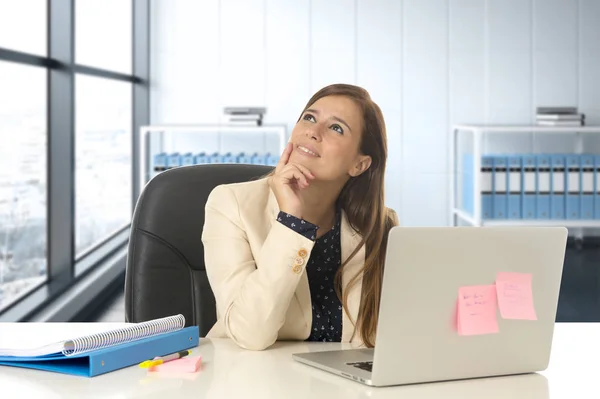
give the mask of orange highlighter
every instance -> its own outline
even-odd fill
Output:
[[[191,354],[191,350],[181,351],[176,353],[161,357],[156,357],[151,360],[147,360],[143,362],[138,366],[141,368],[148,368],[162,364],[170,361],[175,360],[182,358]]]

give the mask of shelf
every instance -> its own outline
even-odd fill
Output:
[[[248,141],[250,134],[261,135],[262,139],[252,141],[251,145],[244,149],[235,150],[236,153],[249,151],[247,153],[260,152],[267,152],[267,135],[277,136],[277,148],[269,152],[280,154],[284,151],[286,143],[286,125],[270,125],[254,126],[219,124],[209,125],[177,124],[175,125],[149,125],[140,127],[139,134],[139,160],[138,187],[140,194],[148,181],[154,177],[155,173],[152,167],[153,154],[160,152],[178,152],[183,153],[188,152],[197,153],[205,150],[205,145],[216,147],[212,151],[220,153],[229,152],[229,149],[223,151],[222,145],[223,135],[234,134],[237,138],[235,142],[238,148],[241,144],[241,139]],[[217,137],[209,145],[204,141],[193,137],[202,134],[211,135]],[[253,146],[262,147],[262,151]]]
[[[554,227],[577,228],[600,228],[600,220],[544,220],[534,219],[530,220],[524,219],[508,220],[493,219],[489,220],[482,220],[479,226],[488,227],[512,227],[516,226],[525,227]],[[463,211],[458,209],[454,209],[454,214],[460,219],[474,226],[478,226],[474,218]]]
[[[523,125],[457,125],[453,126],[453,131],[469,131],[479,133],[489,132],[504,133],[600,133],[600,126],[549,126],[529,125],[531,126]]]

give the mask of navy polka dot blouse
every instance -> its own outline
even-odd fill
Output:
[[[280,212],[277,219],[283,224],[315,242],[306,269],[309,283],[312,306],[312,327],[308,341],[340,342],[342,333],[342,306],[335,292],[334,285],[335,275],[341,264],[341,243],[340,239],[341,213],[338,209],[334,227],[322,236],[316,240],[318,226],[293,216],[284,212]]]

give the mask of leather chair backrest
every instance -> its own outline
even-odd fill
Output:
[[[182,313],[188,326],[199,325],[200,336],[205,336],[216,321],[215,299],[206,274],[203,245],[201,239],[205,213],[204,207],[210,192],[218,185],[252,180],[264,176],[272,170],[271,166],[231,164],[208,164],[174,168],[161,173],[150,180],[137,201],[132,220],[126,267],[125,292],[126,321],[131,322],[140,322]]]

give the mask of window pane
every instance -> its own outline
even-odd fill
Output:
[[[47,0],[0,0],[0,46],[8,49],[45,56],[47,55]]]
[[[46,215],[47,193],[46,158],[46,69],[26,66],[0,61],[0,142],[0,310],[46,280]]]
[[[128,74],[132,73],[132,0],[76,0],[75,5],[76,9],[75,24],[75,45],[76,49],[75,58],[77,64],[100,68]]]
[[[81,75],[77,75],[75,83],[75,118],[76,132],[75,153],[76,157],[75,182],[76,203],[75,228],[75,242],[77,257],[127,225],[131,221],[132,201],[132,137],[131,133],[132,117],[132,85],[128,83]]]

